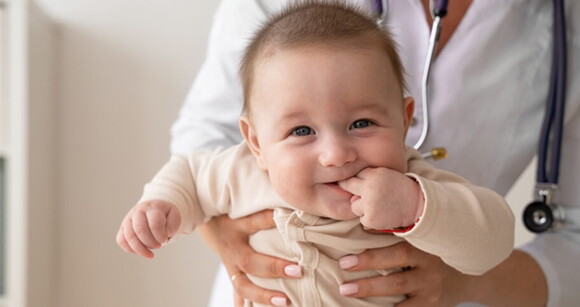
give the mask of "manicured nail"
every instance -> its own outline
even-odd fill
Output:
[[[358,256],[354,255],[349,255],[339,259],[339,264],[340,268],[344,269],[348,269],[358,265]]]
[[[272,297],[271,301],[272,305],[277,306],[288,306],[288,302],[286,298],[284,297]]]
[[[348,284],[344,284],[339,287],[339,291],[341,295],[346,296],[353,295],[357,293],[358,291],[358,285],[356,284],[350,283],[346,283]]]
[[[284,269],[285,274],[292,277],[302,277],[302,270],[300,266],[296,265],[287,265]]]

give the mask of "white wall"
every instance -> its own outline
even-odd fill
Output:
[[[204,246],[195,234],[164,248],[154,260],[145,260],[123,252],[115,245],[115,234],[120,221],[128,209],[137,200],[143,183],[148,180],[168,156],[169,129],[204,56],[207,36],[212,16],[219,1],[163,0],[38,0],[58,25],[57,122],[57,184],[58,190],[56,264],[55,269],[56,307],[127,306],[151,307],[166,306],[202,306],[206,304],[218,258]],[[515,204],[524,204],[530,197],[531,181],[528,175],[508,199]],[[529,239],[529,235],[520,231],[517,236],[519,243]]]
[[[169,128],[203,59],[209,26],[218,1],[162,0],[44,0],[38,1],[58,25],[57,122],[57,229],[56,300],[57,307],[126,306],[203,306],[206,302],[218,258],[200,243],[196,235],[187,237],[159,252],[155,260],[147,260],[123,253],[115,244],[115,235],[121,219],[140,194],[142,186],[168,157]]]

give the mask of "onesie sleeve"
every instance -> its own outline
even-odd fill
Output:
[[[181,233],[190,233],[200,224],[213,216],[227,214],[234,218],[244,216],[262,210],[273,204],[281,204],[282,202],[272,190],[266,173],[258,168],[253,157],[246,145],[242,144],[225,149],[220,148],[208,153],[192,153],[186,156],[175,154],[170,159],[144,188],[143,194],[140,201],[159,199],[172,203],[179,209],[182,218]],[[252,189],[247,188],[252,185]]]
[[[459,176],[449,172],[437,169],[421,158],[420,154],[414,150],[408,149],[409,176],[415,179],[419,184],[425,197],[425,207],[422,217],[412,230],[397,235],[403,237],[410,243],[416,247],[427,252],[438,256],[447,264],[466,274],[479,275],[494,267],[508,257],[513,249],[514,239],[514,217],[507,203],[500,195],[489,189],[473,185]]]

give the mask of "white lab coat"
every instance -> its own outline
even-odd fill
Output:
[[[551,63],[552,17],[551,1],[539,0],[476,0],[471,6],[451,38],[433,63],[430,80],[430,133],[423,147],[445,146],[450,154],[447,159],[436,162],[436,166],[459,174],[475,184],[486,186],[503,195],[507,192],[535,154],[547,94]],[[286,1],[256,0],[224,0],[218,8],[210,37],[206,60],[195,81],[178,119],[172,128],[172,152],[185,153],[191,150],[233,144],[241,140],[238,123],[242,99],[242,89],[237,73],[241,54],[251,35],[267,14],[280,8]],[[580,101],[580,1],[566,1],[568,32],[568,79],[564,141],[560,177],[560,187],[555,200],[567,209],[569,224],[580,225]],[[548,306],[576,306],[580,298],[580,232],[562,231],[555,234],[543,234],[522,248],[536,259],[546,275],[549,291]],[[409,129],[408,144],[414,144],[421,131],[421,78],[428,43],[429,29],[420,0],[390,0],[387,24],[399,45],[400,53],[406,70],[410,94],[415,98],[417,124]],[[216,306],[231,306],[232,298],[224,295],[231,292],[220,289],[211,302]],[[229,280],[222,274],[216,283],[220,287],[229,286]],[[364,0],[360,0],[361,5],[367,6]]]

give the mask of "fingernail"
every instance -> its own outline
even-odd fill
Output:
[[[302,277],[302,271],[300,266],[296,265],[287,265],[284,269],[285,274],[292,277]]]
[[[356,294],[358,291],[358,285],[356,284],[350,283],[346,283],[348,284],[344,284],[339,287],[339,291],[341,295],[346,296]]]
[[[288,306],[288,302],[286,298],[284,297],[272,297],[271,301],[272,305],[277,306]]]
[[[339,264],[340,268],[344,269],[348,269],[358,265],[358,256],[354,255],[349,255],[339,259]]]

